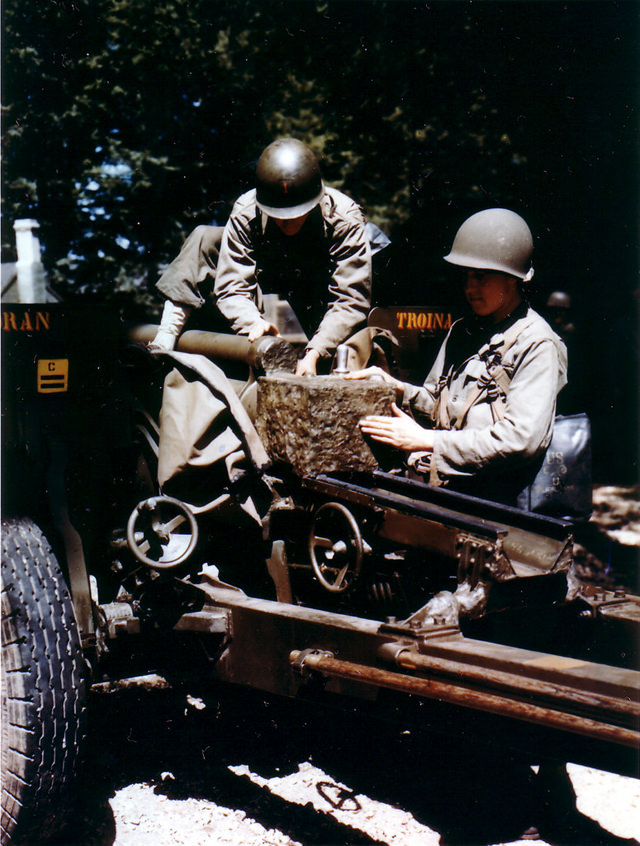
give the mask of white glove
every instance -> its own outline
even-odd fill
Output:
[[[170,300],[166,300],[164,306],[163,313],[160,326],[153,341],[149,345],[150,349],[155,350],[170,351],[174,349],[176,342],[191,311],[190,307],[185,306],[175,303]]]

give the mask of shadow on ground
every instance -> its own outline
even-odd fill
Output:
[[[136,689],[96,694],[90,704],[91,722],[85,771],[73,825],[58,843],[67,846],[111,846],[115,841],[115,824],[108,799],[128,784],[147,782],[172,799],[201,798],[230,809],[241,810],[268,829],[277,829],[306,846],[347,846],[377,843],[365,834],[305,805],[294,805],[228,770],[228,766],[246,764],[252,772],[267,778],[295,773],[300,762],[309,761],[352,789],[353,793],[407,809],[419,822],[440,833],[442,846],[481,846],[517,840],[524,831],[534,825],[547,843],[577,846],[628,846],[636,841],[620,840],[575,810],[570,782],[556,771],[546,772],[546,781],[535,775],[526,763],[507,760],[499,754],[482,756],[442,738],[419,739],[400,732],[398,727],[365,719],[356,714],[321,713],[303,703],[273,702],[244,689],[206,697],[207,708],[197,708],[187,702],[187,689]],[[331,801],[331,793],[326,784],[316,786],[320,794]],[[175,778],[163,781],[161,773],[169,771]]]

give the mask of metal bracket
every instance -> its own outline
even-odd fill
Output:
[[[458,560],[458,583],[467,582],[473,589],[483,577],[489,575],[497,581],[504,581],[516,575],[509,560],[505,554],[500,540],[490,543],[471,535],[461,534],[458,539],[456,547],[456,556]]]
[[[332,658],[336,657],[332,652],[315,648],[308,648],[304,650],[295,650],[290,653],[289,658],[291,666],[295,673],[302,678],[309,678],[313,673],[313,668],[304,666],[309,659],[321,657]]]

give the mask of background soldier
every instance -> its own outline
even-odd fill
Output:
[[[571,340],[571,336],[575,333],[575,326],[573,322],[571,298],[567,292],[563,291],[553,291],[546,300],[544,315],[556,333],[567,343]]]

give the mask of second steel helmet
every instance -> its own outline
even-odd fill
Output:
[[[451,264],[469,268],[498,271],[515,277],[525,282],[529,281],[533,276],[531,261],[533,249],[533,240],[529,227],[522,217],[510,210],[501,208],[494,208],[481,211],[468,218],[457,231],[450,253],[443,258]]]
[[[258,161],[256,168],[256,201],[260,210],[269,216],[280,219],[293,219],[306,214],[318,204],[324,192],[318,161],[313,152],[304,143],[292,138],[284,138],[275,141],[265,148]]]
[[[569,293],[562,291],[555,291],[550,294],[546,303],[547,308],[565,309],[568,310],[571,306],[571,299]]]

